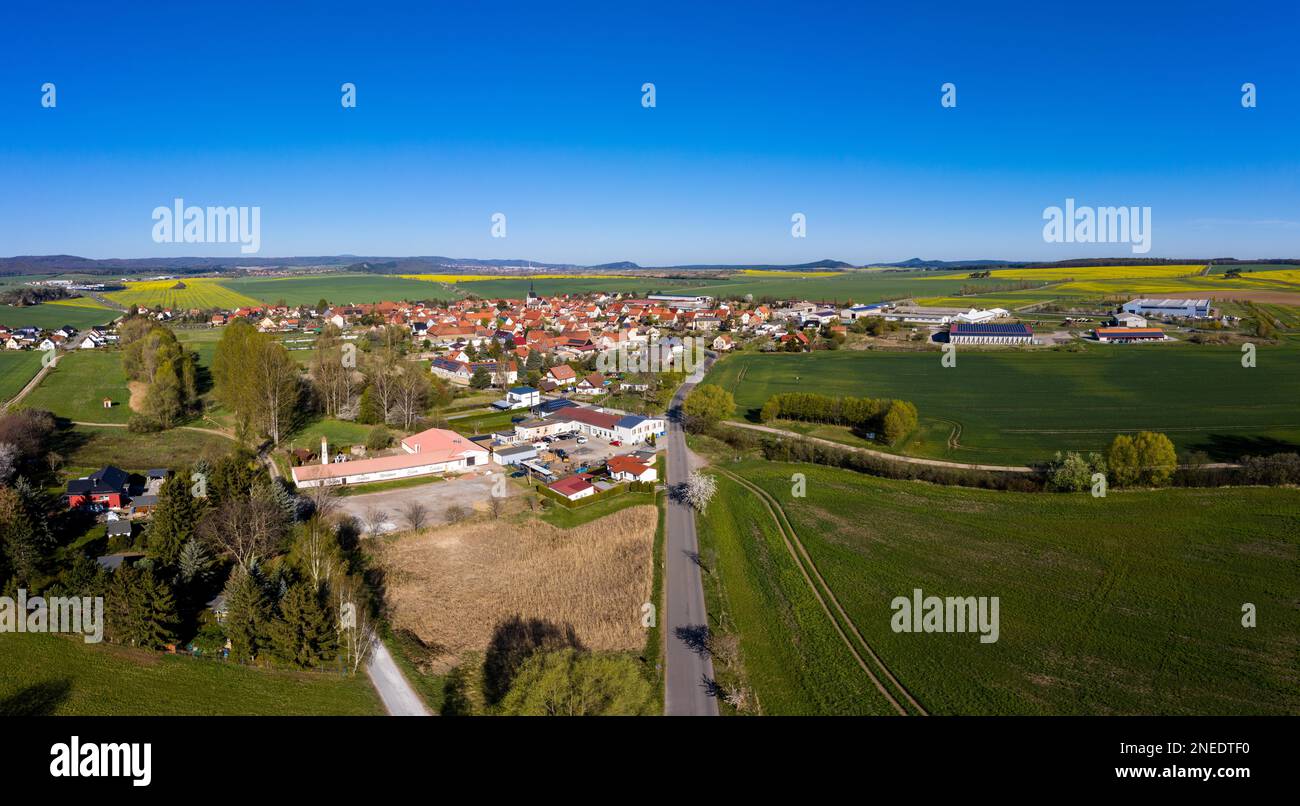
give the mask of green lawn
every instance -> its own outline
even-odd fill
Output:
[[[23,402],[26,406],[50,411],[59,417],[86,422],[124,423],[130,419],[129,396],[126,377],[122,365],[122,352],[114,350],[79,350],[60,357],[56,366]],[[101,403],[105,396],[113,401],[112,409],[105,409]]]
[[[943,714],[1300,714],[1295,660],[1300,649],[1300,575],[1300,489],[1113,491],[1106,496],[1007,493],[886,480],[824,467],[749,461],[726,466],[764,488],[781,504],[820,572],[872,647],[928,711]],[[789,572],[756,499],[721,478],[719,497],[700,521],[704,548],[715,553],[728,616],[740,627],[747,679],[768,709],[809,714],[841,709],[836,698],[859,702],[842,681],[844,664],[834,643],[807,640],[808,624],[792,617],[792,604],[801,601],[805,583]],[[893,633],[891,601],[917,588],[936,596],[997,596],[1000,601],[1000,637],[996,643],[982,644],[974,633]],[[1241,626],[1242,604],[1258,607],[1258,627]],[[806,498],[792,498],[792,473],[806,474]]]
[[[42,352],[33,350],[24,350],[20,351],[0,350],[0,404],[14,398],[41,368]]]
[[[0,716],[47,715],[382,715],[383,708],[365,676],[345,678],[332,673],[273,671],[250,668],[224,662],[168,655],[106,644],[89,645],[64,636],[0,633]]]
[[[436,284],[393,276],[358,274],[311,276],[284,278],[254,278],[222,279],[221,284],[229,289],[269,304],[284,300],[287,304],[313,306],[322,298],[335,305],[360,304],[384,301],[417,300],[455,297]]]
[[[917,404],[922,427],[901,449],[910,454],[967,462],[1022,463],[1049,460],[1056,450],[1102,450],[1119,431],[1154,430],[1166,433],[1180,451],[1204,451],[1216,459],[1300,449],[1300,347],[1285,342],[1279,346],[1260,345],[1256,368],[1242,368],[1239,348],[1187,345],[1096,345],[1077,353],[1049,350],[958,350],[956,367],[941,368],[939,352],[827,351],[804,354],[737,354],[717,363],[706,380],[734,391],[738,406],[737,419],[757,420],[757,411],[769,396],[782,392],[811,391],[825,394],[904,398]],[[957,449],[949,447],[949,438],[959,426]]]

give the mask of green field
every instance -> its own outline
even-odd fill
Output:
[[[87,715],[382,715],[383,708],[364,675],[347,678],[328,673],[260,670],[219,661],[173,656],[101,643],[93,646],[64,636],[0,633],[0,716]]]
[[[718,476],[719,495],[698,522],[701,557],[708,572],[704,577],[710,629],[717,634],[741,636],[738,659],[722,654],[713,660],[718,682],[725,687],[744,686],[753,691],[763,714],[781,715],[822,714],[849,715],[884,715],[892,712],[859,667],[805,584],[773,521],[758,498],[725,477]]]
[[[45,303],[31,306],[20,307],[12,306],[0,306],[0,323],[10,328],[27,327],[36,327],[44,329],[54,329],[67,325],[82,331],[94,326],[108,324],[121,315],[119,311],[95,304],[90,300],[85,300],[88,304]],[[84,301],[78,298],[79,303]]]
[[[1292,489],[1113,491],[1107,496],[1006,493],[885,480],[818,466],[744,462],[725,466],[767,490],[783,509],[814,563],[867,641],[906,688],[933,714],[1300,714],[1300,688],[1295,662],[1300,646],[1300,576],[1300,491]],[[769,533],[774,527],[752,493],[723,478],[718,496],[700,520],[705,563],[721,583],[725,614],[739,634],[744,675],[767,713],[841,713],[862,694],[834,641],[809,639],[816,613],[800,618],[807,589]],[[890,601],[917,588],[937,596],[999,596],[999,641],[985,645],[975,633],[894,633]],[[1258,607],[1258,627],[1244,628],[1239,620],[1246,601]],[[792,498],[791,476],[806,474],[806,498]]]
[[[267,304],[273,304],[282,300],[290,305],[314,306],[322,297],[333,305],[361,304],[385,301],[418,300],[433,298],[451,299],[457,296],[442,289],[439,285],[392,276],[361,274],[349,274],[282,278],[243,278],[222,280],[222,284],[238,294],[255,299]]]
[[[109,464],[133,471],[143,471],[159,467],[176,469],[191,466],[202,457],[212,461],[229,452],[236,444],[232,440],[213,434],[181,428],[156,433],[138,434],[118,426],[74,426],[58,433],[51,448],[62,457],[65,469],[75,472],[99,468]]]
[[[34,350],[12,351],[0,349],[0,405],[11,399],[39,372],[43,353]]]
[[[900,450],[911,454],[954,461],[1014,464],[1049,460],[1057,450],[1101,450],[1121,431],[1153,430],[1166,433],[1180,451],[1202,451],[1217,459],[1300,449],[1300,349],[1293,345],[1260,346],[1256,368],[1243,369],[1238,348],[1166,344],[1130,346],[1098,345],[1077,353],[1049,350],[959,351],[955,368],[941,368],[939,352],[827,351],[804,354],[736,354],[716,364],[706,380],[732,390],[738,403],[737,419],[757,420],[757,411],[769,396],[780,392],[812,391],[824,394],[903,398],[917,404],[922,427]],[[816,435],[862,445],[843,428],[821,427]],[[955,435],[959,447],[951,448],[948,440]]]
[[[126,376],[122,366],[122,353],[114,350],[79,350],[60,357],[56,366],[45,378],[23,401],[24,406],[49,411],[60,417],[77,421],[111,423],[126,423],[131,415]],[[114,402],[112,408],[106,410],[101,403],[106,396]]]

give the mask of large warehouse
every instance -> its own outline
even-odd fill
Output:
[[[323,439],[321,455],[325,464],[310,464],[292,468],[293,481],[300,488],[328,485],[352,484],[444,473],[461,473],[473,467],[488,464],[489,451],[453,431],[434,428],[406,437],[399,443],[404,453],[369,459],[328,463],[329,454]]]
[[[1141,327],[1102,327],[1095,330],[1096,338],[1102,342],[1127,343],[1149,341],[1163,341],[1167,338],[1161,328]]]
[[[949,333],[949,342],[960,344],[1032,344],[1033,333],[1030,327],[1022,323],[989,324],[957,323],[951,326]]]
[[[1197,318],[1209,318],[1211,314],[1211,301],[1207,299],[1152,299],[1142,298],[1133,300],[1123,305],[1124,312],[1146,316],[1155,316]]]

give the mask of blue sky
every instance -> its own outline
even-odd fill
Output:
[[[179,196],[196,205],[260,205],[263,256],[338,254],[467,256],[584,263],[630,260],[643,264],[797,262],[830,257],[857,263],[923,257],[1045,260],[1129,254],[1125,244],[1048,244],[1042,239],[1043,209],[1074,197],[1079,205],[1152,207],[1152,256],[1300,257],[1300,59],[1293,48],[1300,15],[1295,3],[900,3],[874,9],[858,3],[371,3],[363,4],[162,4],[6,4],[0,8],[0,255],[66,253],[98,257],[239,255],[236,245],[154,244],[151,211]],[[340,107],[341,83],[357,84],[357,109]],[[506,213],[508,238],[492,239],[490,216]],[[1258,108],[1242,109],[1240,86],[1258,86]],[[56,83],[58,107],[42,109],[40,86]],[[943,82],[957,85],[957,108],[939,105]],[[807,238],[790,237],[790,216],[807,216]],[[656,108],[640,106],[644,82],[656,84]]]

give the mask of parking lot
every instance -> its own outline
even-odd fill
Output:
[[[544,448],[539,449],[539,460],[549,465],[558,476],[563,476],[566,468],[575,469],[584,465],[601,464],[613,456],[631,453],[633,450],[648,449],[646,445],[623,445],[615,446],[604,440],[588,436],[585,442],[579,444],[577,435],[567,435],[563,437],[557,437]],[[567,458],[567,463],[557,451],[562,451]]]
[[[486,510],[494,482],[499,477],[500,469],[495,469],[491,472],[477,472],[417,486],[347,496],[338,498],[340,509],[365,524],[374,516],[382,523],[378,531],[385,532],[407,527],[402,511],[411,502],[418,502],[427,508],[429,526],[447,522],[446,511],[456,505],[466,510]],[[507,485],[507,496],[517,491]]]

